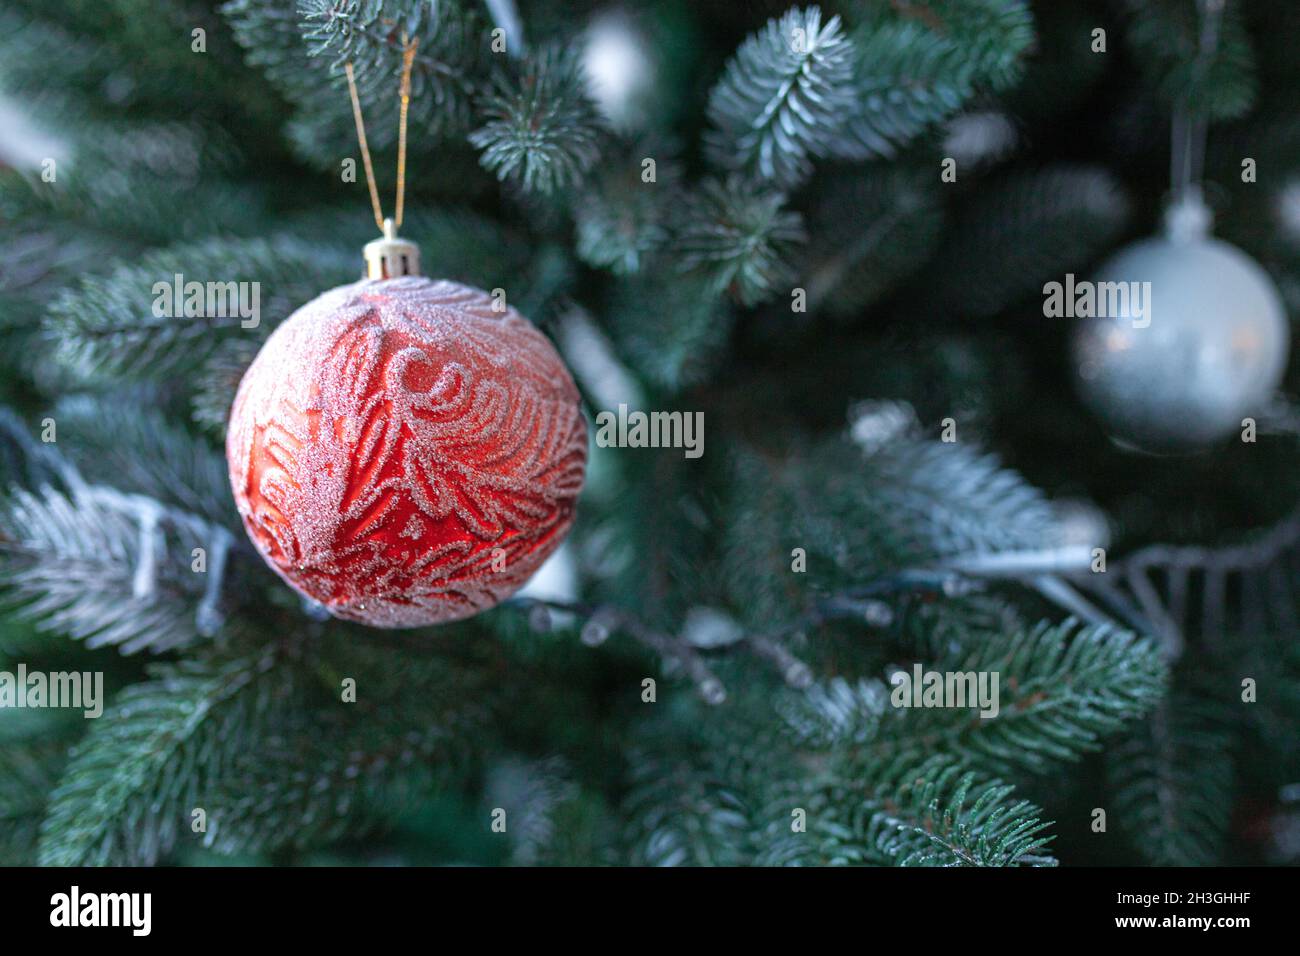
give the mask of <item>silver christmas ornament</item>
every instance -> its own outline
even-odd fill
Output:
[[[1238,248],[1209,236],[1210,215],[1194,194],[1169,209],[1164,235],[1132,244],[1105,263],[1091,281],[1064,285],[1064,303],[1078,319],[1072,343],[1073,361],[1079,392],[1116,441],[1149,452],[1170,453],[1195,451],[1241,430],[1244,417],[1258,418],[1273,397],[1286,371],[1289,343],[1288,319],[1279,293],[1265,270]]]

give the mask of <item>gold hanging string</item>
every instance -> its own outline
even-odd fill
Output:
[[[400,91],[399,143],[397,175],[397,187],[395,217],[395,226],[399,228],[402,224],[404,205],[407,128],[407,119],[410,96],[411,71],[418,43],[418,38],[405,45]]]
[[[363,121],[354,75],[353,66],[349,60],[345,65],[355,122],[374,215],[377,226],[382,230],[383,226],[383,218]]]
[[[419,38],[409,41],[403,36],[404,47],[400,91],[399,133],[396,208],[394,225],[399,228],[402,223],[404,204],[407,130],[411,72]],[[384,221],[366,135],[353,66],[349,60],[345,66],[354,118],[376,225],[383,232]]]

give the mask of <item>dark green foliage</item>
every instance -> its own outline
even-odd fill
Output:
[[[465,134],[471,127],[476,79],[488,62],[487,42],[475,7],[454,3],[431,5],[413,0],[308,0],[296,6],[270,0],[230,0],[221,8],[239,43],[248,50],[248,58],[297,108],[289,133],[300,153],[315,164],[333,169],[344,156],[356,156],[352,114],[344,78],[344,62],[353,62],[371,148],[383,152],[396,145],[399,83],[405,36],[418,42],[411,75],[410,124],[422,134],[412,138],[417,152],[432,156],[427,138]]]
[[[1036,46],[1035,19],[1026,0],[942,0],[932,5],[939,24],[931,23],[933,29],[944,31],[955,44],[965,49],[972,78],[977,85],[996,91],[1004,90],[1020,78],[1023,66],[1022,58]]]
[[[1217,707],[1186,692],[1174,694],[1157,708],[1150,719],[1134,729],[1108,756],[1108,777],[1115,800],[1108,817],[1126,835],[1149,864],[1171,866],[1205,865],[1219,858],[1229,822],[1234,775],[1231,733]]]
[[[516,866],[547,865],[586,865],[615,862],[618,858],[611,854],[615,838],[608,825],[608,809],[597,794],[583,791],[573,777],[572,770],[562,758],[552,757],[543,760],[525,761],[507,758],[494,768],[489,776],[485,795],[492,807],[522,806],[525,811],[510,821],[509,830],[512,847],[509,863]]]
[[[1066,325],[1031,321],[1044,283],[1085,272],[1126,238],[1155,231],[1168,185],[1167,125],[1175,107],[1212,118],[1207,189],[1220,234],[1264,263],[1291,304],[1300,303],[1300,246],[1293,208],[1300,139],[1290,113],[1299,79],[1283,0],[1228,3],[1215,56],[1201,57],[1194,0],[1115,4],[1012,0],[872,0],[785,8],[653,0],[632,17],[654,61],[634,109],[609,130],[586,75],[589,21],[609,4],[518,3],[521,30],[500,50],[492,6],[477,0],[0,0],[0,93],[51,134],[58,175],[46,182],[41,156],[1,156],[0,264],[0,666],[104,671],[110,703],[98,721],[70,709],[0,709],[0,864],[346,864],[1043,866],[1061,862],[1236,863],[1276,860],[1300,761],[1291,729],[1300,717],[1299,615],[1288,598],[1219,634],[1190,631],[1179,661],[1146,635],[1067,620],[1024,579],[981,577],[993,560],[1055,554],[1069,532],[1052,500],[1088,497],[1117,518],[1111,581],[1130,550],[1160,540],[1230,543],[1261,514],[1287,512],[1295,456],[1276,438],[1173,460],[1133,456],[1110,445],[1068,389]],[[420,245],[425,274],[495,290],[557,340],[593,417],[620,404],[706,417],[705,456],[687,459],[682,448],[591,447],[588,482],[562,564],[575,575],[572,607],[517,601],[454,626],[391,633],[322,618],[262,564],[233,510],[221,441],[238,382],[275,325],[326,289],[357,279],[372,223],[343,67],[353,64],[384,208],[392,210],[402,50],[414,40],[404,235]],[[895,707],[890,679],[914,666],[999,675],[999,716],[966,706]],[[258,282],[260,318],[158,314],[156,283]],[[1294,555],[1282,555],[1226,596],[1229,612],[1293,591]],[[961,147],[982,118],[1007,133],[997,150]],[[1107,809],[1111,833],[1076,837],[1093,806]],[[701,701],[702,671],[726,691],[718,704]],[[1090,52],[1092,28],[1109,31],[1108,54]],[[940,178],[946,154],[961,155],[955,183]],[[1259,183],[1240,181],[1245,156],[1258,159]],[[488,827],[495,807],[508,810],[507,835]],[[957,441],[931,440],[951,418]]]
[[[682,198],[680,187],[681,172],[677,162],[661,155],[647,143],[639,143],[624,154],[592,184],[590,190],[575,198],[573,211],[576,231],[575,252],[588,265],[623,275],[639,272],[652,255],[664,247],[671,235],[672,217]],[[648,180],[647,160],[653,160],[653,178]]]
[[[480,107],[487,121],[470,135],[470,142],[482,151],[481,163],[502,181],[511,183],[530,193],[548,194],[578,184],[599,157],[602,127],[597,113],[583,87],[582,74],[573,54],[555,47],[529,56],[515,71],[498,71],[492,91],[486,95]]]
[[[1138,63],[1167,104],[1184,106],[1193,113],[1220,120],[1237,118],[1250,109],[1257,92],[1254,53],[1242,23],[1239,4],[1225,4],[1216,30],[1209,31],[1199,10],[1206,5],[1192,0],[1152,0],[1143,3],[1127,2],[1131,21],[1126,35]],[[1212,32],[1216,39],[1211,43],[1208,39]]]
[[[712,294],[727,293],[742,305],[751,306],[783,291],[794,275],[788,261],[795,245],[806,240],[800,214],[784,208],[785,194],[769,188],[749,188],[742,179],[732,177],[724,181],[709,179],[689,197],[675,244],[681,269],[700,278]]]
[[[788,740],[749,706],[737,711],[731,706],[715,720],[691,723],[690,707],[677,707],[674,722],[655,721],[641,731],[641,744],[628,755],[628,795],[623,811],[630,822],[626,838],[634,861],[647,865],[746,865],[754,863],[762,842],[756,842],[776,812],[789,824],[789,810],[767,806],[773,794],[784,794],[800,766]]]
[[[870,0],[852,34],[854,48],[853,93],[841,133],[832,143],[831,154],[846,159],[889,157],[926,130],[955,114],[980,88],[1005,89],[1019,76],[1022,57],[1033,42],[1032,18],[1026,5],[1018,0],[959,0],[921,5],[900,5]]]
[[[995,594],[977,593],[958,596],[939,602],[920,599],[904,603],[892,636],[903,652],[922,659],[955,658],[979,645],[987,634],[1015,634],[1029,631],[1022,610]]]
[[[1039,3],[1034,12],[1035,39],[1025,58],[1024,72],[1020,81],[1007,89],[1003,100],[1013,114],[1022,118],[1039,118],[1077,107],[1105,73],[1108,61],[1106,56],[1093,52],[1093,31],[1099,27],[1095,11],[1082,5]]]
[[[0,173],[0,201],[6,210],[0,217],[0,247],[3,251],[4,263],[0,265],[0,340],[15,348],[28,344],[51,295],[75,277],[94,270],[120,250],[116,248],[109,237],[64,221],[44,217],[36,227],[27,215],[19,216],[10,201],[16,186],[25,193],[27,186]],[[0,360],[9,367],[18,356],[7,348]]]
[[[58,485],[62,483],[66,464],[52,446],[36,441],[20,418],[9,409],[0,409],[0,495],[9,494],[18,489],[37,489],[44,485]]]
[[[199,515],[213,523],[237,526],[238,521],[229,496],[226,464],[222,456],[205,443],[180,430],[149,404],[149,393],[115,395],[109,403],[88,396],[71,396],[59,402],[52,413],[58,429],[59,443],[87,481],[111,484],[123,490],[146,495],[162,503]]]
[[[637,823],[628,836],[640,861],[657,865],[1038,865],[1055,862],[1042,850],[1050,838],[1035,806],[1014,798],[1011,786],[968,769],[953,758],[882,754],[870,762],[844,764],[844,759],[872,740],[886,742],[880,725],[887,705],[885,692],[873,685],[837,683],[811,689],[803,702],[776,695],[784,725],[773,724],[764,707],[751,703],[739,713],[720,716],[701,729],[690,756],[667,759],[660,751],[679,752],[683,742],[663,739],[634,759],[629,809]]]
[[[779,22],[774,20],[743,43],[709,98],[708,116],[716,131],[708,141],[710,159],[721,168],[744,173],[787,189],[798,184],[810,174],[809,156],[825,154],[844,113],[851,107],[853,92],[850,84],[852,48],[844,36],[838,16],[831,16],[823,23],[821,9],[815,6],[788,12]]]
[[[238,661],[214,668],[190,667],[158,671],[153,680],[128,688],[73,752],[67,772],[53,794],[40,849],[42,865],[150,864],[169,851],[188,824],[191,811],[200,807],[207,781],[221,776],[224,765],[247,745],[269,710],[282,701],[274,680],[276,674],[269,661]]]
[[[1300,744],[1293,735],[1273,733],[1273,727],[1287,725],[1300,710],[1300,646],[1290,639],[1287,626],[1275,625],[1267,633],[1238,635],[1220,653],[1215,673],[1223,675],[1223,685],[1234,693],[1241,693],[1245,678],[1255,681],[1258,689],[1257,701],[1248,704],[1233,702],[1251,736],[1269,756],[1266,765],[1271,782],[1284,787],[1300,774]],[[1224,711],[1215,714],[1220,724],[1226,724]],[[1275,567],[1271,572],[1276,580],[1281,570]]]
[[[196,369],[223,341],[243,335],[264,338],[266,332],[306,300],[354,274],[355,262],[292,238],[215,240],[148,253],[137,263],[121,265],[106,277],[88,277],[50,306],[44,331],[61,365],[83,380],[158,378]],[[175,274],[183,275],[185,282],[261,282],[261,323],[256,330],[243,328],[238,308],[227,307],[228,315],[174,315],[171,306]],[[154,308],[159,295],[165,296],[163,311]],[[163,283],[168,291],[155,292],[155,284]]]
[[[115,233],[135,236],[138,243],[161,244],[210,235],[213,230],[245,234],[265,199],[258,188],[216,178],[234,148],[222,133],[177,123],[153,123],[118,126],[87,120],[76,132],[77,159],[55,164],[55,183],[5,177],[0,187],[7,213],[24,222],[64,221],[75,219],[94,233]]]
[[[34,864],[40,827],[46,808],[46,796],[54,787],[64,764],[63,740],[8,741],[0,734],[0,858],[9,864],[19,863]]]
[[[117,66],[118,51],[97,45],[90,37],[79,36],[55,23],[34,21],[19,11],[7,7],[0,11],[0,33],[3,37],[3,74],[7,89],[16,92],[48,92],[49,65],[55,58],[67,64],[68,72],[58,71],[66,89],[73,90],[91,88],[103,82],[103,77]]]
[[[1008,800],[1014,788],[996,781],[986,781],[943,760],[933,760],[908,772],[908,776],[881,784],[854,817],[865,822],[864,846],[866,859],[897,866],[993,866],[1054,864],[1054,860],[1043,851],[1050,838],[1044,834],[1047,824],[1037,817],[1037,808],[1024,800]]]
[[[807,289],[810,309],[823,308],[836,317],[857,317],[924,263],[938,241],[944,213],[932,185],[918,177],[883,169],[828,178],[809,219],[810,243],[800,272]]]
[[[1039,171],[1024,171],[990,181],[959,210],[946,237],[932,260],[944,276],[929,298],[935,309],[951,310],[973,318],[988,318],[1024,299],[1041,295],[1043,283],[1083,269],[1118,238],[1128,220],[1129,204],[1116,181],[1101,169],[1082,167],[1052,167]]]
[[[224,436],[230,410],[243,374],[256,356],[261,344],[259,340],[238,338],[228,340],[216,348],[194,377],[192,401],[194,421],[220,438]]]
[[[620,479],[615,495],[594,506],[589,531],[589,563],[599,570],[598,596],[620,606],[634,608],[655,626],[678,627],[708,566],[711,517],[707,503],[692,482],[691,464],[675,451],[660,453]],[[625,467],[597,453],[592,467]]]
[[[888,692],[881,681],[860,679],[850,682],[840,676],[814,685],[803,694],[796,696],[787,694],[777,697],[774,708],[782,721],[784,730],[797,745],[823,750],[866,745],[877,739],[888,710]]]
[[[976,718],[977,707],[914,710],[907,713],[905,734],[925,753],[933,749],[960,753],[971,764],[1004,774],[1025,770],[1041,772],[1099,747],[1101,740],[1152,708],[1162,696],[1167,672],[1153,643],[1102,626],[1077,630],[1068,623],[1057,627],[1039,626],[1017,634],[989,636],[969,651],[936,663],[941,672],[1000,673],[1000,714],[995,718]]]
[[[733,311],[725,300],[719,298],[707,287],[669,273],[631,277],[619,283],[611,299],[606,315],[610,336],[630,366],[655,386],[671,392],[706,380],[724,352],[733,324]]]
[[[1042,850],[1050,838],[1035,806],[1012,797],[1012,787],[987,774],[1046,768],[1097,746],[1098,738],[1147,711],[1161,695],[1163,670],[1151,646],[1106,630],[1041,627],[1011,640],[991,636],[970,657],[936,661],[936,668],[1001,672],[1003,716],[983,721],[971,710],[897,710],[889,705],[890,691],[882,682],[833,680],[796,697],[778,694],[775,706],[784,726],[776,740],[737,728],[706,751],[713,763],[654,772],[663,789],[638,790],[643,799],[654,799],[668,821],[672,802],[680,797],[692,810],[647,838],[650,845],[672,852],[675,862],[700,862],[696,854],[714,852],[712,841],[730,840],[732,852],[739,843],[735,830],[763,827],[753,862],[765,864],[972,865],[1042,864],[1055,862]],[[791,810],[806,811],[807,832],[791,826]],[[766,775],[779,783],[755,784]]]
[[[68,495],[47,486],[39,494],[14,490],[0,515],[0,591],[10,612],[37,621],[41,628],[87,642],[88,646],[119,645],[128,653],[145,648],[164,652],[199,640],[196,609],[205,587],[204,576],[191,571],[190,556],[194,548],[212,548],[215,534],[207,525],[187,515],[156,514],[151,503],[133,500],[110,489],[103,493]],[[148,534],[162,554],[157,566],[157,580],[151,595],[134,595],[135,570],[142,560],[142,521],[156,520],[159,526]]]
[[[950,42],[936,39],[919,25],[905,22],[883,29],[864,28],[858,45],[857,94],[852,111],[844,125],[844,133],[835,150],[835,156],[847,159],[888,157],[929,127],[953,114],[971,94],[962,62]]]
[[[146,0],[67,0],[56,7],[31,0],[10,0],[0,12],[0,72],[7,87],[32,95],[60,120],[59,136],[79,136],[90,131],[77,127],[88,116],[129,124],[141,120],[220,122],[236,117],[256,124],[278,123],[281,117],[277,102],[266,96],[257,78],[241,71],[239,58],[224,25],[210,3],[151,3]],[[204,29],[206,52],[199,54],[192,50],[192,30]]]
[[[153,863],[185,839],[228,854],[310,845],[372,830],[463,770],[462,746],[486,714],[480,681],[467,671],[453,678],[444,663],[404,661],[399,679],[392,656],[379,651],[348,655],[343,673],[337,645],[325,644],[313,668],[305,671],[271,655],[155,669],[149,681],[126,690],[73,752],[67,772],[53,795],[39,854],[44,864]],[[356,703],[342,708],[338,702],[345,676],[357,682]],[[204,810],[206,829],[193,831],[194,811]],[[397,681],[405,692],[399,699],[388,696]]]
[[[846,441],[834,440],[813,448],[803,448],[780,463],[749,454],[736,457],[724,569],[725,581],[734,582],[736,604],[756,627],[794,620],[820,595],[833,594],[876,576],[903,568],[933,566],[948,558],[1003,549],[1043,547],[1050,539],[1053,526],[1049,510],[1038,492],[993,460],[958,444],[901,439],[872,457]],[[803,548],[808,559],[806,576],[792,571],[792,549]]]
[[[212,768],[209,831],[202,843],[224,854],[274,851],[283,848],[304,848],[382,829],[458,779],[467,770],[466,742],[483,733],[489,689],[473,671],[452,675],[444,662],[397,660],[392,655],[374,654],[361,661],[334,648],[326,652],[333,665],[317,665],[318,686],[303,689],[279,706],[254,702],[253,718],[261,721],[244,752],[228,767]],[[344,677],[357,681],[357,704],[340,707],[338,701]]]
[[[622,810],[634,823],[634,831],[627,837],[633,845],[632,861],[640,865],[663,866],[692,865],[732,866],[750,863],[746,838],[753,824],[741,799],[728,788],[685,761],[662,762],[647,754],[632,754],[632,761],[637,770],[631,781],[634,795]]]
[[[360,76],[381,72],[390,78],[400,72],[406,42],[424,39],[438,26],[439,10],[421,4],[385,3],[380,0],[298,0],[298,15],[307,28],[303,35],[312,56],[331,56],[330,69],[338,74],[348,62]]]
[[[231,539],[225,529],[184,510],[135,492],[89,483],[53,444],[36,443],[10,414],[0,419],[5,447],[7,488],[0,511],[0,597],[12,618],[33,621],[39,629],[85,641],[88,647],[117,646],[126,654],[145,649],[158,653],[195,643],[201,636],[199,605],[206,589],[205,574],[196,574],[190,561],[195,547],[210,553]],[[211,509],[224,520],[224,498],[214,498],[215,464],[196,445],[140,412],[95,412],[72,404],[68,416],[73,433],[91,417],[118,427],[118,438],[131,427],[150,433],[155,443],[166,442],[177,457],[167,463],[140,464],[113,474],[127,484],[157,490],[163,498]],[[92,455],[91,474],[110,463]],[[141,578],[142,564],[152,570]]]

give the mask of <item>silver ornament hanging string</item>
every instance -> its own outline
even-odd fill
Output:
[[[1186,212],[1198,221],[1191,224],[1193,230],[1203,232],[1208,226],[1202,195],[1202,180],[1207,137],[1208,119],[1203,109],[1193,109],[1188,93],[1179,97],[1172,116],[1170,168],[1171,192],[1170,210],[1175,213]],[[1195,73],[1206,70],[1217,53],[1221,23],[1226,0],[1197,0],[1200,28],[1198,47],[1193,69]],[[1171,230],[1178,231],[1179,222],[1170,221]]]

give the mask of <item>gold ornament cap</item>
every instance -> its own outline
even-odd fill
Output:
[[[397,236],[397,228],[392,218],[386,218],[383,222],[383,237],[367,243],[363,251],[367,277],[371,279],[387,279],[405,276],[421,276],[419,248],[414,243]]]

